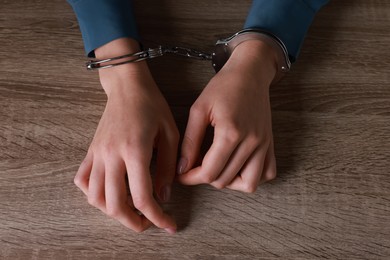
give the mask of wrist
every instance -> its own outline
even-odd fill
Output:
[[[141,62],[123,64],[123,65],[99,70],[99,76],[101,84],[107,95],[107,96],[116,95],[123,95],[130,92],[134,93],[154,84],[149,83],[153,80],[146,61],[139,61]],[[110,42],[96,49],[95,52],[96,57],[100,60],[119,56],[130,53],[135,53],[140,51],[140,46],[138,42],[130,38],[121,38]]]
[[[140,44],[135,40],[131,38],[119,38],[105,44],[99,47],[95,50],[95,55],[98,60],[104,59],[118,56],[132,52],[136,52],[140,51]]]
[[[266,81],[268,86],[269,86],[274,79],[277,73],[278,69],[278,59],[276,50],[272,47],[266,43],[260,40],[249,40],[241,43],[235,48],[226,64],[226,69],[233,68],[241,70],[249,76],[262,81],[262,82]]]

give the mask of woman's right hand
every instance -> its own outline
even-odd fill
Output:
[[[173,219],[164,212],[153,196],[153,189],[161,202],[169,200],[171,188],[175,173],[179,133],[168,105],[153,79],[145,61],[136,63],[127,64],[99,71],[100,79],[108,98],[106,106],[87,154],[75,177],[75,184],[86,194],[89,203],[120,222],[127,227],[137,232],[143,231],[153,224],[164,229],[169,233],[175,233],[176,225]],[[96,50],[96,56],[100,59],[137,51],[138,45],[134,40],[122,38],[109,43]],[[149,169],[154,147],[157,149],[157,169],[155,183],[153,187]],[[132,201],[128,201],[126,182],[126,174],[127,174]]]

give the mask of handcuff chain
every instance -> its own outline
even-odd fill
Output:
[[[203,52],[189,48],[183,47],[174,46],[176,47],[163,47],[164,54],[165,53],[171,53],[179,56],[183,56],[185,57],[198,59],[205,60],[210,60],[212,59],[212,55],[208,53]]]
[[[113,67],[119,65],[130,63],[138,62],[147,59],[151,59],[162,56],[167,53],[185,57],[198,59],[203,60],[212,60],[212,55],[207,53],[192,49],[188,48],[175,46],[176,47],[166,47],[160,45],[160,46],[135,53],[119,56],[112,58],[100,60],[92,60],[87,62],[86,65],[87,69],[90,70],[100,69]],[[121,62],[114,63],[110,63],[117,60],[121,60],[122,59],[128,59]]]

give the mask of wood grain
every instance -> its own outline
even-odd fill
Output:
[[[279,174],[277,180],[262,186],[253,196],[227,190],[219,191],[207,186],[187,187],[175,185],[173,199],[165,208],[176,218],[181,229],[172,237],[154,228],[142,234],[135,234],[88,205],[83,195],[73,184],[72,179],[88,147],[105,104],[105,96],[100,87],[96,73],[86,72],[83,67],[85,60],[81,38],[73,11],[63,0],[44,1],[0,0],[0,249],[0,259],[310,259],[390,259],[390,75],[390,2],[382,0],[355,0],[333,1],[320,12],[309,32],[298,61],[285,79],[271,89],[274,134]],[[218,37],[241,29],[251,1],[210,1],[136,0],[135,7],[140,33],[147,44],[176,43],[210,50]],[[183,131],[190,105],[213,74],[211,66],[206,62],[166,57],[150,62],[155,78],[171,106],[179,126]]]

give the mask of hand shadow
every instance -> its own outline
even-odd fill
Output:
[[[156,82],[171,108],[174,117],[179,130],[181,138],[184,134],[189,112],[191,106],[209,80],[215,75],[210,61],[194,60],[184,57],[180,57],[167,54],[162,57],[151,60],[148,63],[151,71]],[[145,48],[154,47],[159,45],[172,46],[180,46],[192,48],[204,51],[211,51],[213,46],[211,41],[206,37],[193,39],[193,35],[189,35],[188,32],[182,33],[185,28],[181,28],[180,21],[174,17],[168,3],[164,1],[153,2],[135,1],[134,4],[135,14],[142,42]],[[172,189],[171,201],[162,207],[175,218],[178,226],[178,230],[182,230],[189,225],[191,218],[197,213],[192,211],[194,201],[193,200],[199,193],[199,186],[183,186],[175,182]],[[180,35],[186,35],[188,40],[182,39]],[[155,168],[155,159],[152,163],[152,168]],[[196,34],[202,36],[200,32]],[[178,155],[180,155],[180,146]]]

